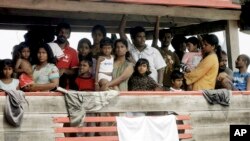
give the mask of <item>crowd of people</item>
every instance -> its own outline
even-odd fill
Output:
[[[225,88],[231,90],[250,90],[250,73],[246,71],[250,62],[249,56],[241,53],[235,61],[235,67],[239,70],[234,72],[227,67],[227,55],[225,51],[221,50],[217,36],[213,34],[199,35],[187,38],[181,35],[173,35],[170,29],[164,29],[160,30],[160,17],[156,18],[155,28],[152,45],[145,44],[146,38],[146,32],[144,28],[139,26],[130,29],[131,42],[125,33],[127,15],[123,15],[119,28],[120,39],[112,39],[106,36],[107,32],[104,26],[98,24],[92,28],[92,33],[93,45],[88,38],[81,39],[78,43],[77,50],[73,49],[68,41],[70,37],[71,29],[70,25],[66,23],[61,23],[57,25],[55,34],[48,36],[40,41],[31,43],[29,38],[31,33],[27,33],[25,41],[13,47],[12,59],[5,59],[1,60],[0,71],[0,89],[7,90],[15,90],[20,89],[24,91],[49,91],[54,90],[59,86],[63,88],[81,91],[103,91],[113,89],[123,91],[160,91],[167,90],[172,91],[193,90],[216,89]],[[171,43],[175,51],[168,50]],[[56,34],[56,40],[52,39]],[[159,39],[161,46],[157,44]]]

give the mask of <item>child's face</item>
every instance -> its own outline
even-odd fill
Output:
[[[11,76],[13,73],[13,68],[8,66],[5,66],[3,69],[3,74],[5,77],[6,78],[11,78]]]
[[[146,64],[142,64],[138,66],[138,72],[143,75],[148,71],[148,66]]]
[[[180,79],[174,79],[176,80],[172,81],[172,84],[173,88],[180,89],[183,83],[183,78],[178,78]]]
[[[88,44],[86,43],[82,43],[82,44],[78,51],[79,51],[79,54],[83,56],[87,56],[91,51],[91,50]]]
[[[94,44],[99,44],[101,40],[101,39],[105,38],[104,37],[101,31],[99,30],[95,30],[92,34],[92,36]]]
[[[85,61],[81,61],[79,66],[79,70],[80,76],[82,74],[89,73],[90,72],[90,68],[89,64]]]
[[[189,42],[187,43],[186,44],[187,48],[189,52],[196,52],[197,48],[197,47],[198,46],[193,44]]]
[[[23,48],[21,52],[21,57],[24,59],[29,59],[30,55],[30,49],[26,47],[27,48]]]
[[[107,56],[111,55],[112,51],[112,46],[110,45],[106,45],[101,48],[102,52],[105,56]]]

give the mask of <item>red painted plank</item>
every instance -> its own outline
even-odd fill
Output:
[[[115,122],[116,120],[114,116],[109,116],[111,117],[85,117],[84,122]],[[69,122],[69,118],[67,117],[54,117],[53,121],[56,123],[67,123]],[[190,120],[190,116],[188,115],[179,115],[175,117],[177,118],[175,119],[180,120]]]
[[[104,127],[61,127],[55,128],[55,133],[75,133],[86,132],[84,133],[91,132],[117,132],[117,127],[115,126],[106,126]],[[177,125],[177,129],[180,130],[187,129],[191,129],[191,125]]]

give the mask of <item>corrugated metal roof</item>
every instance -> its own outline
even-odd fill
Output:
[[[201,7],[218,8],[238,9],[239,9],[242,7],[238,4],[236,4],[231,1],[233,0],[106,0],[104,1],[112,2],[127,3],[144,4],[154,4],[161,5],[178,6],[184,6]]]

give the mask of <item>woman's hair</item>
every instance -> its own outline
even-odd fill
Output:
[[[203,41],[205,41],[209,44],[213,46],[215,46],[215,51],[219,60],[221,58],[222,50],[220,45],[219,44],[219,40],[217,36],[213,34],[208,34],[203,36]]]
[[[56,64],[56,59],[52,51],[51,47],[47,44],[45,44],[41,45],[41,46],[37,48],[36,52],[36,56],[34,60],[34,64],[39,64],[40,63],[37,56],[38,51],[40,48],[44,48],[47,53],[47,58],[48,56],[47,62],[49,63]]]
[[[171,75],[170,77],[172,81],[175,81],[177,79],[183,79],[184,78],[184,74],[178,70],[174,70],[171,74]]]
[[[80,48],[81,48],[83,43],[89,44],[88,45],[91,50],[92,45],[91,47],[91,43],[90,40],[86,38],[81,38],[83,39],[79,40],[77,48],[77,49],[79,53]],[[83,56],[79,54],[78,55],[79,61],[83,60],[84,59],[92,60],[93,56],[92,52],[90,52],[87,56]]]
[[[102,32],[101,33],[103,34],[103,37],[106,37],[106,32],[107,34],[106,28],[102,25],[96,25],[92,28],[92,32],[91,30],[92,34],[96,31],[98,30]]]
[[[117,39],[114,44],[114,52],[116,49],[117,43],[122,42],[120,43],[124,44],[127,49],[128,49],[128,45],[127,40],[120,38],[122,39]],[[125,55],[126,60],[128,60],[129,62],[130,54],[128,50]],[[115,61],[117,58],[117,56],[115,52]]]
[[[144,58],[140,58],[136,63],[134,68],[134,72],[133,75],[137,76],[141,76],[141,75],[138,70],[138,67],[141,65],[146,64],[148,69],[145,74],[147,75],[147,76],[151,74],[150,67],[148,60]]]
[[[194,44],[192,45],[197,45],[198,50],[200,48],[200,44],[198,39],[195,37],[191,37],[187,39],[186,38],[185,43],[189,43],[187,42]]]
[[[21,58],[21,53],[24,48],[29,48],[30,49],[28,45],[24,42],[22,42],[18,45],[16,45],[13,47],[12,58],[12,59],[15,64],[17,60]],[[30,56],[29,61],[31,61],[31,57]]]
[[[4,59],[0,61],[0,78],[3,78],[4,76],[3,71],[4,67],[10,67],[14,69],[14,64],[12,60],[10,59]],[[13,78],[13,73],[12,76]]]
[[[243,61],[247,62],[246,63],[247,69],[250,63],[250,59],[249,56],[245,54],[242,54],[237,57],[240,57]]]

